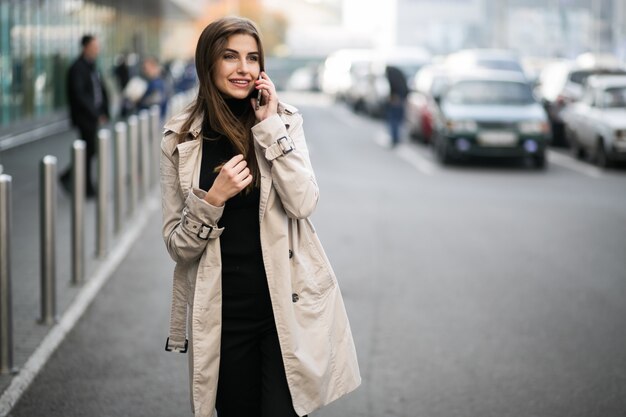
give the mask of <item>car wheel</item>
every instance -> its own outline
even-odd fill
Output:
[[[365,111],[363,101],[359,99],[354,104],[353,108],[354,112],[359,113],[364,113]]]
[[[412,126],[409,129],[409,134],[410,138],[416,141],[421,141],[420,135],[418,131]]]
[[[438,137],[435,142],[435,149],[437,157],[440,163],[447,165],[451,163],[451,157],[444,140]]]
[[[569,128],[565,127],[565,136],[566,140],[569,144],[572,156],[573,156],[577,159],[583,159],[585,155],[584,150],[580,144],[577,137],[576,133]]]
[[[564,124],[556,121],[551,121],[552,141],[552,145],[556,147],[564,147],[568,145],[565,139]]]
[[[541,153],[534,156],[533,159],[534,167],[537,169],[541,170],[545,169],[547,165],[546,163],[546,159],[545,152],[541,152]]]
[[[605,168],[609,166],[610,162],[607,156],[603,140],[604,139],[600,138],[597,143],[595,154],[595,162],[598,167]]]

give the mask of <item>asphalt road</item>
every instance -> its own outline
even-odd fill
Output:
[[[444,168],[435,163],[427,148],[407,143],[392,151],[385,146],[383,124],[356,115],[318,96],[290,96],[291,102],[302,109],[312,161],[321,187],[321,200],[313,220],[337,274],[352,324],[364,383],[356,392],[313,414],[317,417],[595,417],[624,417],[626,413],[626,170],[600,171],[563,155],[551,153],[547,171],[538,171],[516,162],[468,164]],[[172,265],[160,240],[160,214],[152,214],[149,228],[12,412],[12,416],[189,416],[186,356],[162,352],[167,329]]]

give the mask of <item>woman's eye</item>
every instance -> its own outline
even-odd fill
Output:
[[[250,56],[249,59],[250,61],[257,62],[259,60],[258,56]]]
[[[236,57],[235,55],[231,54],[226,54],[224,57],[224,59],[235,59]]]

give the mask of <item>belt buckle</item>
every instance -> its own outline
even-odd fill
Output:
[[[183,349],[178,351],[180,352],[178,353],[186,353],[188,350],[188,339],[185,339],[185,344]],[[170,338],[168,337],[166,341],[165,350],[169,352],[171,352],[175,349],[169,348],[169,342]]]

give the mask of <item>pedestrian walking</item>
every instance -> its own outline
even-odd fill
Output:
[[[100,49],[98,40],[92,35],[84,35],[81,40],[82,53],[70,67],[67,76],[67,93],[72,124],[77,128],[81,139],[86,142],[86,197],[92,197],[96,194],[92,179],[92,160],[96,152],[98,127],[109,120],[108,99],[107,94],[102,77],[96,66],[96,62]],[[61,175],[61,184],[69,193],[71,189],[71,165]]]
[[[386,75],[389,85],[390,91],[387,106],[387,121],[391,137],[391,146],[394,147],[400,142],[400,130],[404,117],[407,95],[408,97],[408,88],[406,78],[402,71],[396,67],[392,66],[386,66]]]
[[[115,64],[113,68],[113,73],[117,82],[119,90],[123,91],[127,84],[130,79],[130,69],[127,63],[127,53],[123,53],[117,55],[115,59]]]
[[[142,66],[143,75],[147,81],[146,91],[137,103],[137,110],[148,109],[155,104],[159,106],[161,120],[166,116],[168,96],[165,81],[162,75],[162,68],[158,61],[155,57],[148,57],[144,59]]]
[[[254,23],[244,18],[230,17],[211,22],[202,32],[196,48],[196,62],[199,85],[198,97],[187,109],[166,123],[161,156],[161,177],[164,242],[175,263],[170,331],[165,350],[189,351],[191,404],[196,417],[212,417],[216,408],[220,417],[260,416],[267,417],[303,416],[358,388],[360,378],[353,338],[336,278],[309,219],[318,202],[318,186],[310,162],[302,125],[302,116],[294,106],[279,102],[275,86],[264,68],[263,46]]]
[[[123,94],[120,94],[120,108],[119,112],[120,116],[124,118],[128,116],[132,113],[132,104],[128,98],[124,96],[123,92],[124,92],[131,78],[131,69],[128,64],[129,58],[129,54],[123,53],[116,56],[115,60],[115,64],[113,68],[113,74],[117,82],[118,90]]]

